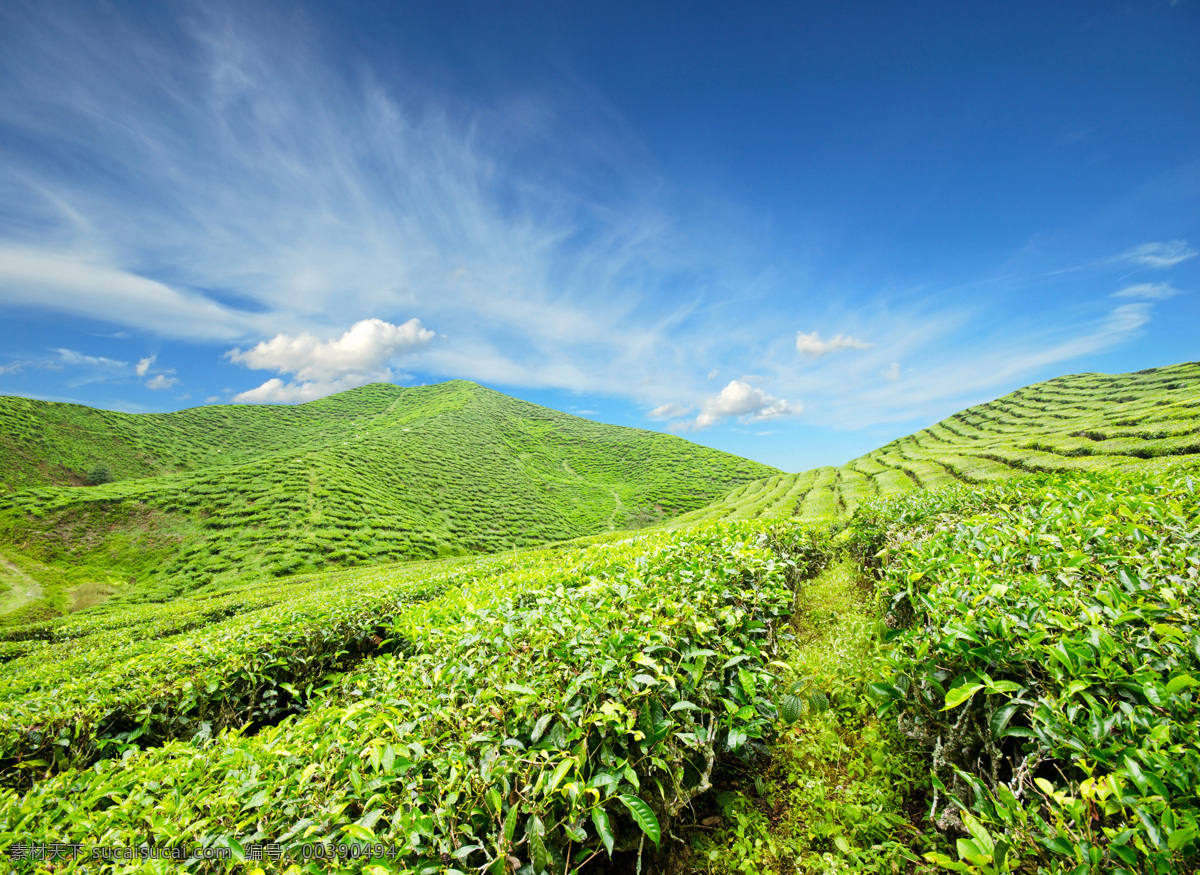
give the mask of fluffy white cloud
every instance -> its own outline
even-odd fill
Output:
[[[146,387],[153,390],[166,390],[180,383],[180,379],[173,377],[169,377],[164,374],[157,374],[145,383]]]
[[[816,359],[839,349],[850,348],[864,350],[870,348],[872,344],[856,338],[841,334],[836,335],[828,340],[822,340],[818,332],[806,333],[797,331],[796,350],[810,359]]]
[[[364,385],[373,381],[369,378],[349,378],[341,380],[317,381],[298,383],[288,383],[278,378],[272,378],[256,388],[235,395],[231,400],[236,403],[264,404],[269,403],[301,403],[314,400]]]
[[[1125,287],[1111,296],[1115,298],[1126,298],[1155,301],[1168,299],[1181,293],[1167,283],[1142,283]]]
[[[691,412],[692,407],[671,403],[666,403],[653,409],[646,414],[646,418],[652,420],[659,421],[679,418]]]
[[[1120,258],[1155,268],[1164,268],[1169,267],[1197,255],[1197,250],[1189,248],[1185,240],[1179,239],[1173,241],[1149,243],[1134,248],[1123,254]]]
[[[156,362],[156,355],[151,355],[151,356],[140,359],[135,367],[136,373],[139,377],[144,376],[147,374],[151,366]]]
[[[699,414],[689,427],[699,430],[712,426],[727,417],[738,417],[744,422],[764,422],[785,416],[801,414],[802,405],[773,397],[762,390],[740,380],[732,380],[718,394],[707,397]]]
[[[246,351],[236,348],[225,354],[229,360],[257,370],[271,370],[295,377],[291,384],[275,378],[232,398],[236,402],[255,403],[307,401],[377,381],[391,380],[393,374],[386,364],[397,356],[412,352],[426,345],[436,335],[414,318],[398,326],[374,317],[357,322],[339,338],[323,341],[311,334],[303,333],[293,336],[281,334]]]
[[[881,372],[881,375],[886,379],[890,381],[897,381],[900,377],[900,364],[897,362],[893,362],[889,367]]]

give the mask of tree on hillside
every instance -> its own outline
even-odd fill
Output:
[[[97,465],[88,471],[84,481],[87,486],[96,486],[114,481],[112,475],[106,465]]]

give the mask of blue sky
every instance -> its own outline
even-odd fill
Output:
[[[1060,373],[1128,371],[1196,359],[1200,304],[1200,9],[1194,0],[1111,3],[560,3],[7,3],[0,7],[0,391],[141,413],[210,403],[295,402],[384,378],[408,386],[462,377],[532,401],[618,424],[663,430],[793,471],[846,460],[970,405]]]

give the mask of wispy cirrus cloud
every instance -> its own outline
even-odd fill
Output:
[[[646,418],[655,421],[664,421],[679,418],[685,416],[694,409],[690,406],[677,404],[668,402],[652,409],[646,414]]]
[[[129,362],[104,357],[88,355],[75,350],[63,348],[51,350],[57,354],[56,358],[41,361],[42,366],[52,369],[60,369],[64,367],[81,367],[99,371],[125,375],[129,373],[131,369]]]
[[[51,309],[149,330],[175,337],[200,340],[232,339],[265,325],[262,315],[239,312],[196,293],[180,291],[163,283],[105,263],[106,257],[97,254],[85,255],[73,249],[47,250],[31,246],[0,243],[0,304]]]
[[[1180,294],[1180,290],[1173,288],[1169,283],[1141,283],[1128,286],[1114,293],[1112,298],[1124,298],[1151,301],[1160,301],[1169,299]]]
[[[1151,319],[1153,304],[1143,302],[1118,305],[1100,318],[1079,327],[1083,330],[1069,334],[1062,331],[1031,332],[1026,337],[1009,337],[1003,343],[988,339],[980,343],[975,354],[968,356],[950,356],[925,353],[921,367],[907,368],[904,381],[889,381],[887,387],[866,387],[825,397],[820,419],[823,424],[844,428],[858,428],[873,423],[913,419],[928,415],[930,410],[963,407],[986,399],[995,387],[1023,379],[1048,366],[1111,349],[1136,337]]]
[[[1126,341],[1149,319],[1149,309],[1113,311],[1106,326],[1080,323],[1074,300],[1021,327],[1001,305],[991,311],[945,289],[915,299],[870,292],[874,278],[850,275],[826,288],[803,272],[763,266],[774,256],[738,234],[719,207],[706,214],[658,174],[656,158],[603,99],[585,91],[502,92],[486,103],[436,91],[405,74],[334,64],[300,12],[214,1],[180,14],[174,5],[151,25],[134,15],[29,3],[0,10],[0,127],[31,148],[6,153],[0,170],[0,307],[47,310],[115,324],[119,335],[146,332],[237,352],[226,360],[260,372],[222,395],[242,401],[300,401],[394,375],[392,360],[380,353],[333,362],[348,325],[433,326],[444,337],[393,349],[407,370],[432,378],[463,377],[502,386],[563,389],[622,397],[656,420],[696,429],[794,416],[803,397],[814,422],[863,424],[926,412],[943,400]],[[1169,268],[1197,254],[1183,239],[1144,244],[1088,268]],[[150,356],[121,372],[130,383],[161,389],[177,377]],[[1163,300],[1145,284],[1116,293],[1130,302]],[[832,337],[785,327],[841,326]],[[1138,235],[1103,250],[1117,253]]]
[[[1200,254],[1194,249],[1189,247],[1186,240],[1178,239],[1170,241],[1143,244],[1129,250],[1117,258],[1136,263],[1152,268],[1167,268]]]
[[[125,384],[144,380],[144,387],[154,390],[166,390],[178,385],[183,381],[176,377],[174,368],[154,368],[157,356],[152,355],[141,359],[134,364],[124,360],[92,355],[68,348],[55,348],[49,351],[54,355],[43,355],[13,362],[5,366],[0,366],[0,374],[19,374],[28,369],[66,373],[66,386],[73,388],[96,383]]]
[[[368,317],[396,322],[415,315],[447,334],[447,342],[425,348],[418,363],[425,374],[630,395],[650,401],[665,394],[687,346],[665,342],[696,307],[660,290],[717,285],[735,262],[709,240],[693,240],[661,205],[662,181],[649,171],[643,147],[601,105],[591,117],[564,103],[589,97],[508,93],[487,106],[440,94],[398,74],[386,82],[364,67],[352,75],[330,63],[302,17],[212,3],[183,18],[156,21],[164,33],[144,31],[134,19],[77,12],[69,28],[55,9],[38,7],[12,14],[5,49],[10,100],[0,100],[0,124],[44,146],[0,167],[0,185],[28,206],[18,220],[0,221],[0,305],[50,308],[186,340],[252,342],[277,335],[324,334]],[[103,165],[104,174],[66,172],[64,168]]]

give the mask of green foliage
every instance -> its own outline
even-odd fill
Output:
[[[354,574],[320,585],[315,592],[305,592],[312,580],[247,589],[217,598],[176,600],[164,606],[82,614],[78,619],[28,624],[0,632],[9,659],[0,682],[0,782],[25,784],[37,774],[45,774],[138,746],[270,722],[302,709],[328,673],[379,649],[389,613],[442,591],[454,577],[427,567],[417,574],[401,569],[385,575]]]
[[[129,415],[22,399],[0,398],[0,464],[0,484],[16,490],[0,499],[0,542],[39,562],[62,568],[94,567],[137,582],[120,597],[168,598],[209,584],[224,585],[256,574],[281,576],[370,563],[497,552],[655,522],[700,507],[731,488],[772,472],[770,468],[669,436],[596,423],[528,404],[458,380],[437,386],[406,389],[382,383],[295,407],[209,407],[162,415]],[[81,457],[106,457],[118,482],[84,490],[38,484],[76,482]]]
[[[905,730],[930,748],[943,828],[964,828],[972,837],[959,840],[957,860],[944,855],[929,858],[959,871],[1002,872],[1036,863],[1051,871],[1177,871],[1200,853],[1200,809],[1194,789],[1200,784],[1200,727],[1196,718],[1200,668],[1200,508],[1194,471],[1168,477],[1086,474],[1019,481],[972,496],[955,493],[884,503],[854,520],[863,544],[883,542],[881,597],[890,609],[886,638],[891,648],[886,677],[872,686],[882,712],[896,711]]]
[[[85,478],[85,485],[90,486],[96,486],[112,482],[113,476],[107,467],[103,465],[99,465],[90,469]]]
[[[149,418],[0,398],[0,475],[13,491],[0,501],[1,583],[42,595],[0,626],[0,850],[17,841],[225,846],[241,861],[250,842],[273,840],[295,854],[305,842],[397,845],[397,859],[356,862],[402,872],[561,873],[661,865],[687,839],[690,872],[900,872],[923,864],[963,872],[1181,871],[1200,862],[1200,699],[1200,507],[1193,476],[1168,469],[1195,451],[1197,364],[1120,377],[1087,375],[1046,382],[973,409],[841,467],[761,479],[762,467],[658,435],[589,423],[458,382],[412,390],[379,385],[293,408],[208,408]],[[70,617],[45,618],[74,598],[112,591],[115,599]],[[107,459],[117,482],[74,490],[96,458]],[[927,790],[940,835],[914,825],[914,808]],[[547,548],[471,556],[586,534],[588,539]],[[346,566],[437,555],[447,559],[345,570]],[[673,524],[631,536],[614,530],[675,517]]]
[[[249,589],[241,594],[251,612],[202,626],[200,600],[162,607],[156,617],[129,606],[29,629],[43,649],[13,660],[0,703],[8,725],[26,729],[59,720],[63,762],[38,764],[29,786],[0,791],[0,848],[16,840],[89,841],[101,836],[110,844],[198,842],[209,847],[230,837],[231,848],[269,836],[293,852],[304,842],[396,843],[400,855],[390,865],[404,871],[439,871],[453,862],[463,870],[572,869],[591,857],[631,853],[660,844],[690,799],[705,791],[717,756],[745,757],[774,733],[777,646],[802,576],[826,562],[831,543],[817,531],[756,523],[482,560],[459,560],[442,579],[398,568],[373,582],[364,577],[310,581],[306,596]],[[146,739],[130,734],[124,756],[87,765],[93,753],[74,742],[93,714],[145,703],[151,713],[197,718],[235,702],[247,723],[259,698],[223,692],[239,677],[264,678],[277,664],[287,667],[259,690],[288,689],[316,633],[334,641],[384,620],[397,652],[366,654],[336,678],[315,681],[303,713],[248,733],[159,733],[158,746],[138,751]],[[99,679],[95,697],[48,701],[44,663],[51,647]],[[91,641],[137,616],[143,624],[126,638],[112,637],[109,668]],[[104,679],[146,677],[133,694]],[[446,587],[442,595],[423,601],[430,585]],[[213,600],[213,608],[232,609],[226,596]]]
[[[853,567],[843,562],[825,571],[801,592],[801,608],[791,618],[793,637],[782,644],[780,658],[788,667],[782,678],[779,716],[783,731],[770,742],[767,757],[754,761],[746,769],[728,768],[726,780],[718,780],[715,800],[723,822],[715,833],[702,832],[705,819],[694,835],[689,872],[754,873],[907,872],[917,838],[904,810],[910,796],[919,793],[924,781],[919,757],[894,726],[875,718],[864,694],[865,685],[877,677],[879,653],[874,634],[875,611]],[[798,713],[786,713],[793,705]]]
[[[960,485],[973,487],[1030,473],[1113,470],[1158,472],[1200,453],[1200,363],[1190,363],[1120,375],[1086,374],[1062,377],[1026,387],[1001,398],[963,411],[929,428],[890,443],[839,468],[825,467],[799,474],[779,475],[735,489],[709,506],[682,516],[669,525],[682,526],[704,521],[796,516],[808,522],[848,516],[872,497]]]

